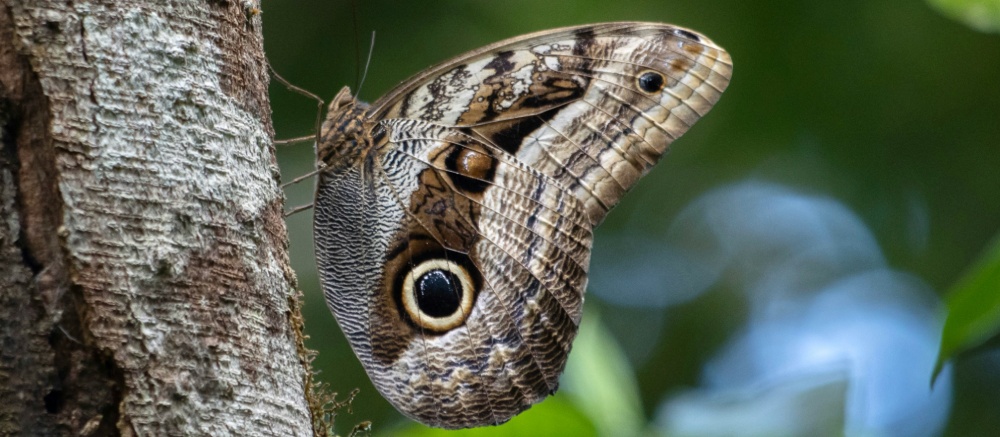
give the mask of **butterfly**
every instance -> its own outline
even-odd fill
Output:
[[[321,285],[328,305],[378,391],[403,414],[433,427],[456,428],[501,424],[556,391],[581,319],[594,228],[638,180],[664,155],[670,144],[710,110],[730,82],[732,67],[729,54],[704,36],[684,28],[658,23],[617,22],[548,30],[502,41],[454,58],[416,74],[370,105],[356,100],[345,87],[330,104],[316,145],[318,176],[314,205],[315,250]]]

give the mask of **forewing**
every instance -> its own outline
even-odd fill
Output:
[[[590,221],[596,226],[630,187],[660,159],[672,141],[684,133],[714,105],[728,85],[732,70],[729,54],[700,33],[669,25],[652,23],[611,23],[549,31],[508,40],[459,57],[431,69],[406,82],[372,105],[372,115],[380,119],[412,119],[457,127],[515,156],[519,161],[552,178],[571,191],[584,203]]]

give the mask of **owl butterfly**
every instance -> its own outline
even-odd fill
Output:
[[[628,22],[590,25],[545,31],[503,41],[463,55],[419,73],[370,105],[355,100],[345,87],[330,104],[317,147],[319,174],[315,198],[314,233],[319,274],[327,303],[378,391],[403,414],[431,426],[459,428],[503,423],[555,391],[580,322],[594,228],[632,185],[660,159],[670,144],[709,110],[729,83],[732,68],[729,54],[704,36],[672,25]]]

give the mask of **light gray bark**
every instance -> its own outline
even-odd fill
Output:
[[[305,435],[313,433],[307,398],[308,373],[302,351],[294,276],[287,264],[287,242],[272,136],[265,63],[256,1],[159,2],[100,0],[0,0],[0,435]]]

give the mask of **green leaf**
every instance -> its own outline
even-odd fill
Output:
[[[928,0],[928,3],[950,18],[960,21],[977,30],[985,32],[1000,32],[1000,0]]]
[[[950,290],[947,299],[947,318],[944,326],[939,354],[934,376],[938,374],[946,361],[958,353],[980,345],[1000,332],[1000,236],[998,236],[973,268],[966,273]]]
[[[400,430],[393,430],[384,435],[411,437],[492,437],[525,436],[566,435],[589,437],[598,435],[594,426],[586,416],[563,394],[557,394],[538,404],[504,424],[494,427],[487,427],[452,431],[432,428],[416,423],[412,423]],[[378,431],[374,435],[382,435]]]
[[[599,435],[611,435],[624,437],[645,435],[646,422],[635,374],[622,350],[606,327],[601,323],[600,314],[591,306],[585,313],[565,372],[562,379],[562,388],[596,426]]]

